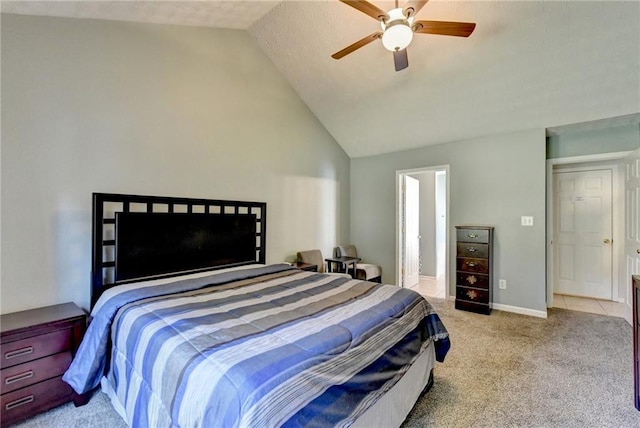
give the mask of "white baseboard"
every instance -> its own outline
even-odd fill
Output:
[[[493,309],[525,315],[530,316],[547,319],[548,316],[546,311],[541,311],[532,309],[496,303],[491,304],[492,309]],[[454,295],[447,296],[447,300],[456,300]]]
[[[533,309],[514,306],[501,304],[497,303],[493,303],[491,308],[498,310],[515,313],[542,318],[546,319],[548,316],[546,311],[535,310]]]

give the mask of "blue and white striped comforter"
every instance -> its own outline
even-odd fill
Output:
[[[63,378],[79,393],[91,390],[106,375],[125,410],[127,421],[132,427],[206,427],[347,426],[396,383],[422,350],[431,342],[435,342],[437,360],[442,361],[449,347],[448,334],[430,304],[415,292],[397,287],[296,270],[283,264],[208,275],[196,279],[166,281],[162,284],[138,288],[129,286],[117,287],[104,294],[94,308],[93,320],[71,366]]]

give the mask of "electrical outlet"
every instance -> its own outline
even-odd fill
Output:
[[[507,287],[507,285],[506,280],[502,279],[499,279],[499,289],[506,289]]]
[[[531,216],[522,216],[521,219],[521,225],[524,226],[533,226],[533,217]]]

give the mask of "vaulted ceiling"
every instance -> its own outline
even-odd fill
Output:
[[[376,41],[339,60],[332,59],[330,55],[379,29],[379,22],[338,0],[286,0],[281,2],[236,0],[232,1],[73,1],[2,1],[2,12],[107,19],[231,28],[248,31],[316,116],[351,158],[521,130],[540,128],[564,129],[566,125],[579,123],[616,124],[623,118],[637,123],[640,112],[640,1],[466,1],[432,0],[417,14],[417,19],[474,22],[478,25],[469,38],[417,34],[408,49],[409,68],[399,72],[394,71],[392,54]],[[393,9],[394,2],[371,0],[383,10]]]

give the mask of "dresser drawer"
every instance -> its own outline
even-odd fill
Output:
[[[463,300],[478,303],[489,303],[489,294],[488,290],[460,286],[456,286],[456,300]]]
[[[71,347],[71,329],[62,329],[53,332],[12,342],[4,343],[0,345],[2,356],[0,363],[2,369],[46,356],[69,350]]]
[[[455,308],[463,310],[482,314],[489,315],[491,311],[491,306],[487,303],[478,303],[471,301],[456,299],[455,302]]]
[[[487,274],[489,273],[489,259],[465,258],[457,258],[457,270],[459,271],[480,273]]]
[[[471,273],[457,272],[457,280],[456,284],[458,285],[479,288],[485,289],[489,289],[489,276],[485,274]]]
[[[61,376],[70,365],[72,358],[70,352],[63,352],[54,355],[7,368],[0,371],[2,391],[3,394],[34,384],[53,377]]]
[[[61,377],[56,377],[12,392],[1,395],[1,415],[0,419],[3,426],[25,418],[36,413],[50,409],[73,399],[73,392],[69,385],[62,381]]]
[[[475,229],[457,228],[457,241],[460,242],[486,243],[489,243],[489,229]]]
[[[489,244],[467,243],[457,243],[457,256],[460,257],[485,258],[488,258],[489,252]]]

